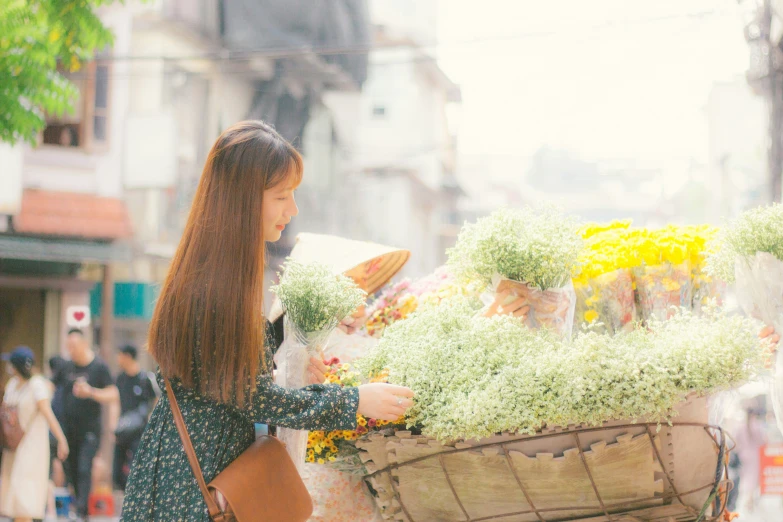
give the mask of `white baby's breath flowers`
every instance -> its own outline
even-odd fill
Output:
[[[582,241],[578,233],[579,226],[576,219],[563,214],[553,207],[534,209],[526,207],[521,209],[500,209],[472,224],[466,224],[460,232],[456,245],[448,251],[448,263],[457,275],[481,279],[488,285],[495,274],[508,279],[527,283],[542,290],[561,287],[568,281],[577,264],[577,257],[582,247]]]
[[[531,433],[545,425],[562,425],[577,423],[596,425],[611,419],[648,419],[654,422],[669,420],[674,406],[690,393],[703,394],[742,383],[761,371],[765,358],[764,343],[757,339],[755,322],[742,317],[729,317],[712,308],[699,318],[683,311],[667,322],[652,322],[648,329],[639,329],[613,337],[589,331],[566,342],[547,330],[533,331],[511,317],[477,318],[471,305],[456,298],[438,307],[421,310],[412,317],[389,327],[376,350],[358,364],[361,370],[373,375],[388,369],[390,382],[411,387],[416,392],[416,404],[409,413],[409,424],[418,426],[427,434],[442,440],[481,438],[505,431]]]
[[[299,331],[307,333],[333,329],[342,320],[363,304],[366,298],[366,293],[358,287],[352,279],[343,275],[335,275],[328,266],[316,262],[304,263],[288,258],[285,263],[283,273],[280,277],[280,283],[270,289],[280,299],[288,319]]]
[[[754,208],[743,213],[735,220],[722,230],[715,242],[709,247],[714,253],[709,256],[707,263],[707,273],[728,282],[733,282],[735,278],[735,264],[738,259],[751,258],[761,251],[771,254],[779,260],[783,261],[783,204],[774,204],[770,206]]]

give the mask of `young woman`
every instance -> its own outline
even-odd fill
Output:
[[[303,164],[299,153],[269,126],[257,120],[235,124],[218,138],[207,159],[185,230],[163,286],[150,326],[149,350],[159,365],[159,384],[165,386],[161,376],[169,377],[207,483],[253,443],[255,422],[308,430],[355,429],[357,411],[367,416],[394,420],[411,406],[412,391],[399,386],[372,384],[345,390],[335,386],[315,385],[299,390],[283,389],[272,384],[270,347],[265,342],[268,326],[262,315],[265,242],[278,240],[284,228],[298,212],[293,193],[302,178]],[[209,521],[209,515],[178,436],[168,400],[164,393],[154,410],[135,457],[126,492],[122,517],[126,521],[178,520]]]
[[[51,395],[49,383],[43,376],[33,374],[34,355],[31,349],[21,345],[2,358],[8,362],[7,370],[11,377],[6,386],[3,401],[8,406],[15,407],[20,425],[25,432],[16,450],[3,450],[0,478],[0,514],[10,517],[16,522],[30,521],[43,518],[49,489],[49,430],[53,433],[57,441],[57,456],[61,461],[67,458],[69,450],[65,436],[51,408]]]

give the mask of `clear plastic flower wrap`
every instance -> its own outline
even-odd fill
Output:
[[[577,299],[575,319],[577,329],[583,324],[595,324],[594,329],[599,332],[604,332],[614,334],[631,329],[636,318],[636,310],[634,286],[631,270],[626,267],[585,280],[575,281],[574,286]]]
[[[576,303],[576,296],[571,278],[561,287],[541,290],[527,283],[511,280],[496,274],[493,278],[493,288],[495,294],[510,290],[510,294],[506,299],[504,304],[508,304],[521,296],[530,307],[525,323],[530,329],[548,328],[564,338],[570,338],[573,328]],[[483,300],[491,302],[495,295],[484,296]]]
[[[702,271],[698,271],[693,273],[693,285],[692,308],[695,313],[700,313],[708,306],[713,303],[723,307],[728,287],[725,282],[719,279],[710,277]]]
[[[692,309],[693,287],[691,272],[691,266],[689,262],[675,264],[667,263],[640,266],[633,269],[634,281],[636,285],[638,304],[638,311],[640,319],[646,322],[653,318],[660,320],[665,320],[671,317],[679,308]]]
[[[309,361],[311,357],[318,357],[323,358],[323,347],[336,326],[336,322],[320,331],[316,332],[305,332],[296,327],[286,316],[284,320],[284,340],[276,355],[277,370],[275,376],[276,384],[283,387],[297,389],[302,388],[308,385],[308,373]],[[288,452],[301,472],[305,461],[308,431],[304,430],[295,430],[281,427],[277,429],[277,436],[286,446]]]
[[[275,358],[278,367],[275,378],[277,385],[289,388],[301,388],[307,385],[309,361],[311,357],[322,357],[323,346],[340,321],[364,303],[366,295],[351,279],[343,275],[335,275],[328,266],[317,263],[302,263],[289,259],[286,263],[279,284],[270,288],[280,299],[285,314],[284,325],[284,340]],[[279,428],[277,434],[301,472],[307,449],[307,431]]]
[[[783,332],[783,262],[770,253],[764,252],[759,252],[753,257],[738,257],[735,262],[735,272],[737,299],[745,313],[762,321],[766,324],[775,328],[776,332]],[[779,429],[783,430],[783,351],[778,350],[773,368],[771,383],[771,397]]]

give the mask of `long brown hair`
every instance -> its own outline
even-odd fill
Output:
[[[181,380],[184,385],[220,402],[244,405],[255,388],[255,381],[266,362],[264,358],[265,322],[263,316],[263,285],[265,253],[262,218],[263,192],[286,181],[295,186],[302,180],[303,164],[300,154],[271,127],[260,121],[246,121],[233,125],[219,137],[209,153],[194,199],[183,235],[162,288],[152,319],[149,332],[149,349],[164,376]]]

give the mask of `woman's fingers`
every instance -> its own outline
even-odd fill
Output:
[[[402,397],[413,398],[415,393],[409,388],[402,386],[387,384],[386,386],[389,393],[393,395]]]
[[[323,384],[326,379],[325,376],[317,371],[311,366],[308,370],[309,380],[309,384]]]
[[[317,358],[310,358],[310,366],[308,367],[308,371],[310,375],[311,384],[322,384],[326,379],[326,375],[329,369],[321,359]]]
[[[502,291],[497,293],[496,292],[495,302],[497,303],[501,303],[510,295],[511,291],[510,289],[506,289]]]
[[[403,410],[406,410],[412,406],[413,406],[413,402],[411,399],[398,396],[394,396],[386,400],[386,404],[391,407],[403,408]]]
[[[766,326],[760,331],[759,336],[761,338],[765,338],[769,337],[776,332],[772,326]]]
[[[315,367],[315,369],[324,374],[326,374],[329,370],[329,368],[328,368],[323,360],[319,358],[314,357],[310,359],[311,366]]]

